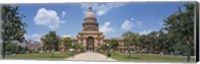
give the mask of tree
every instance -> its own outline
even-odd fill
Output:
[[[24,51],[28,51],[28,47],[26,46],[24,49]]]
[[[147,35],[149,39],[150,47],[152,53],[157,53],[154,51],[156,51],[160,48],[158,47],[160,43],[158,40],[159,36],[158,32],[154,31],[152,32]]]
[[[1,10],[1,16],[3,21],[2,24],[2,28],[1,32],[2,36],[3,48],[3,58],[5,58],[5,47],[8,43],[12,41],[16,41],[23,42],[25,40],[24,35],[25,32],[26,34],[25,27],[28,25],[24,24],[26,23],[22,21],[22,18],[26,17],[24,15],[19,13],[19,8],[17,7],[13,7],[9,5],[2,5]]]
[[[52,56],[54,56],[53,51],[58,51],[58,48],[59,40],[58,36],[57,36],[55,31],[49,31],[49,33],[44,36],[45,37],[40,39],[44,42],[45,46],[45,48],[51,51],[52,52]]]
[[[105,52],[108,48],[109,47],[105,44],[102,44],[102,46],[101,44],[99,48],[104,51],[102,52]]]
[[[19,46],[17,46],[15,51],[17,52],[15,53],[18,53],[22,51],[23,51],[23,47],[22,47],[18,45]]]
[[[184,11],[183,12],[179,6],[178,11],[172,14],[164,20],[165,29],[167,30],[169,35],[172,36],[169,38],[173,38],[176,42],[177,40],[177,44],[175,45],[177,45],[183,49],[188,49],[188,52],[187,61],[190,61],[190,54],[191,56],[190,52],[191,54],[193,49],[194,51],[194,43],[193,45],[194,41],[192,40],[194,40],[193,36],[194,38],[194,8],[195,4],[193,3],[188,3],[184,4],[184,6],[186,10]]]
[[[16,52],[16,47],[17,49],[16,43],[7,43],[7,45],[5,47],[5,51],[10,52]]]
[[[141,36],[137,33],[134,33],[130,31],[129,31],[127,32],[126,32],[122,35],[124,38],[126,42],[126,45],[129,46],[134,46],[132,45],[138,46],[139,45],[139,41],[137,40],[139,40],[139,36]]]
[[[76,43],[74,43],[74,46],[72,46],[76,51],[79,50],[83,49],[82,48],[82,46],[80,44]]]
[[[165,54],[169,54],[170,52],[173,52],[175,48],[173,48],[178,46],[175,46],[176,45],[176,41],[173,38],[170,38],[171,36],[167,32],[166,33],[164,33],[165,30],[162,29],[159,31],[159,37],[158,40],[160,44],[159,44],[159,48],[160,50],[158,50],[164,52]],[[178,47],[179,47],[179,46]]]
[[[108,42],[108,43],[110,47],[110,48],[115,49],[117,47],[118,47],[119,44],[117,40],[113,39],[112,40]]]
[[[68,38],[64,38],[63,42],[65,47],[68,49],[68,48],[72,47],[72,42],[71,38],[67,37]]]
[[[140,42],[139,44],[139,37],[140,35],[136,33],[134,33],[130,31],[127,31],[129,32],[125,32],[122,36],[124,37],[125,42],[125,46],[128,47],[129,57],[132,57],[130,56],[131,50],[133,50],[132,46],[133,47],[134,46],[139,46]],[[137,47],[135,47],[135,48],[136,48]]]
[[[150,41],[149,36],[145,35],[141,35],[139,39],[140,43],[140,47],[146,50],[145,52],[150,52],[150,48],[148,47],[151,47],[150,43],[151,45]]]

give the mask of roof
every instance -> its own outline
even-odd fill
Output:
[[[91,11],[90,11],[86,13],[85,18],[96,18],[93,12]]]
[[[120,37],[118,38],[106,38],[103,40],[113,40],[111,39],[120,40],[124,40],[124,38]]]
[[[93,12],[91,6],[90,8],[89,6],[88,11],[85,16],[85,19],[96,19],[96,17],[94,13]],[[89,22],[91,21],[87,21],[85,22]],[[93,22],[92,20],[91,22]]]

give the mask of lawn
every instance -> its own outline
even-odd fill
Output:
[[[186,62],[186,56],[175,56],[165,55],[151,54],[146,54],[132,53],[130,58],[129,59],[128,53],[124,53],[116,52],[117,51],[113,52],[112,51],[111,56],[112,58],[117,60],[120,61],[135,61],[150,62]],[[192,57],[191,62],[195,62],[195,60],[197,59],[193,58]]]
[[[36,53],[26,54],[22,54],[10,55],[6,55],[6,59],[25,59],[38,60],[38,59],[41,60],[61,60],[68,57],[73,56],[73,53],[71,52],[61,52],[63,53],[59,52],[54,52],[54,56],[52,58],[52,53]],[[77,52],[76,54],[78,54]]]

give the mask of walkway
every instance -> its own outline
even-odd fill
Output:
[[[63,60],[73,60],[73,61],[75,60],[78,61],[76,60],[81,61],[117,61],[111,58],[107,57],[106,56],[99,53],[89,51],[87,52],[83,52],[85,53],[78,54],[73,57],[67,58]]]

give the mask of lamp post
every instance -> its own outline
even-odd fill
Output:
[[[6,53],[5,48],[5,39],[2,39],[2,46],[3,44],[2,51],[2,58],[5,59],[5,51]]]
[[[74,56],[74,43],[72,43],[72,50],[73,48],[72,52],[73,58]]]
[[[106,44],[108,48],[107,51],[107,56],[110,57],[110,52],[109,54],[110,46],[108,43]]]
[[[187,54],[187,62],[191,61],[190,60],[190,45],[188,40],[187,42],[188,51]]]

